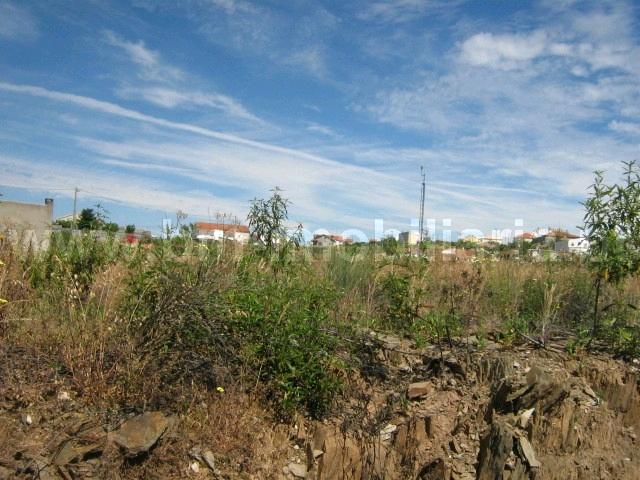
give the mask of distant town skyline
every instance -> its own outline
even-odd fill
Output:
[[[376,219],[384,219],[385,228],[408,230],[419,211],[421,165],[427,172],[426,218],[450,219],[452,231],[514,229],[514,220],[523,219],[523,230],[558,226],[575,232],[583,217],[581,204],[596,168],[618,174],[619,161],[637,159],[640,145],[640,26],[637,1],[478,2],[427,0],[387,0],[344,2],[285,2],[278,4],[240,0],[50,2],[0,1],[0,198],[39,203],[47,196],[55,198],[56,217],[71,213],[74,187],[80,188],[79,207],[91,207],[100,201],[117,221],[159,231],[164,216],[173,218],[179,209],[189,214],[187,222],[215,219],[215,212],[228,212],[244,220],[251,198],[266,197],[277,184],[292,202],[290,218],[312,231],[322,228],[337,233],[356,228],[373,238]]]

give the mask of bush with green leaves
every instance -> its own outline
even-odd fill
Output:
[[[589,242],[589,266],[593,273],[594,297],[591,336],[596,338],[600,333],[602,311],[610,309],[611,305],[601,308],[601,302],[604,292],[608,285],[616,287],[626,278],[637,273],[640,269],[640,169],[636,162],[624,162],[623,180],[618,183],[609,184],[605,183],[603,172],[596,171],[589,198],[584,203],[586,211],[582,229],[586,238]],[[634,335],[638,335],[636,324]]]
[[[48,249],[40,254],[26,259],[29,276],[32,286],[37,289],[46,289],[50,294],[57,290],[49,287],[72,281],[77,284],[80,291],[85,294],[90,287],[96,274],[108,264],[114,263],[123,258],[125,251],[124,246],[112,237],[100,239],[90,234],[75,237],[68,232],[52,233]]]
[[[383,278],[381,286],[382,300],[382,313],[384,325],[392,330],[400,332],[408,332],[411,328],[418,315],[419,303],[415,290],[412,288],[411,277],[405,274],[391,273]]]
[[[326,413],[340,388],[338,359],[335,354],[340,342],[332,329],[333,319],[333,307],[336,301],[336,292],[328,283],[315,277],[301,265],[295,269],[274,276],[262,270],[259,263],[248,261],[237,279],[237,284],[227,292],[226,300],[234,334],[242,341],[245,358],[266,386],[279,414],[285,417],[301,406],[313,417],[321,417]]]
[[[383,250],[386,255],[395,255],[398,253],[399,245],[398,241],[394,236],[389,236],[382,239],[381,244]]]

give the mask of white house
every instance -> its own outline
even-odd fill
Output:
[[[335,246],[339,246],[348,243],[352,243],[351,239],[342,237],[338,235],[324,234],[317,234],[313,236],[312,245],[323,247]]]
[[[554,252],[561,253],[584,254],[588,252],[589,247],[589,243],[587,239],[583,237],[576,238],[570,238],[560,239],[555,242]]]
[[[413,230],[411,231],[407,231],[399,233],[399,243],[406,245],[417,245],[419,241],[420,236],[418,231]]]
[[[200,240],[220,240],[224,239],[228,240],[232,240],[239,243],[247,243],[249,240],[249,229],[246,225],[217,223],[201,222],[195,222],[196,234],[196,238]]]

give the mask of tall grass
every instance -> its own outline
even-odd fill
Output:
[[[131,247],[110,239],[102,242],[88,236],[78,238],[54,236],[47,252],[21,252],[0,244],[0,298],[8,300],[0,308],[0,339],[4,348],[19,347],[36,353],[56,377],[62,378],[91,403],[132,408],[162,407],[182,411],[197,401],[198,395],[234,384],[260,395],[282,418],[301,410],[318,418],[329,412],[349,369],[357,365],[350,355],[358,346],[357,330],[364,326],[407,336],[418,343],[455,341],[468,335],[492,333],[508,342],[532,338],[543,344],[559,333],[580,339],[581,332],[588,330],[589,310],[593,294],[590,273],[581,262],[531,263],[515,260],[468,262],[431,262],[412,257],[387,256],[372,249],[307,251],[276,264],[249,249],[202,244],[186,238]],[[638,354],[640,334],[635,306],[640,299],[640,282],[634,277],[605,293],[602,341],[621,354]]]

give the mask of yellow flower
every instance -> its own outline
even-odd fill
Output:
[[[0,266],[4,266],[5,265],[3,261],[1,259],[0,261]]]
[[[1,298],[0,299],[0,305],[4,305],[4,304],[8,303],[8,300]]]
[[[219,386],[215,389],[220,393],[224,393],[224,391],[225,391],[223,387]]]

